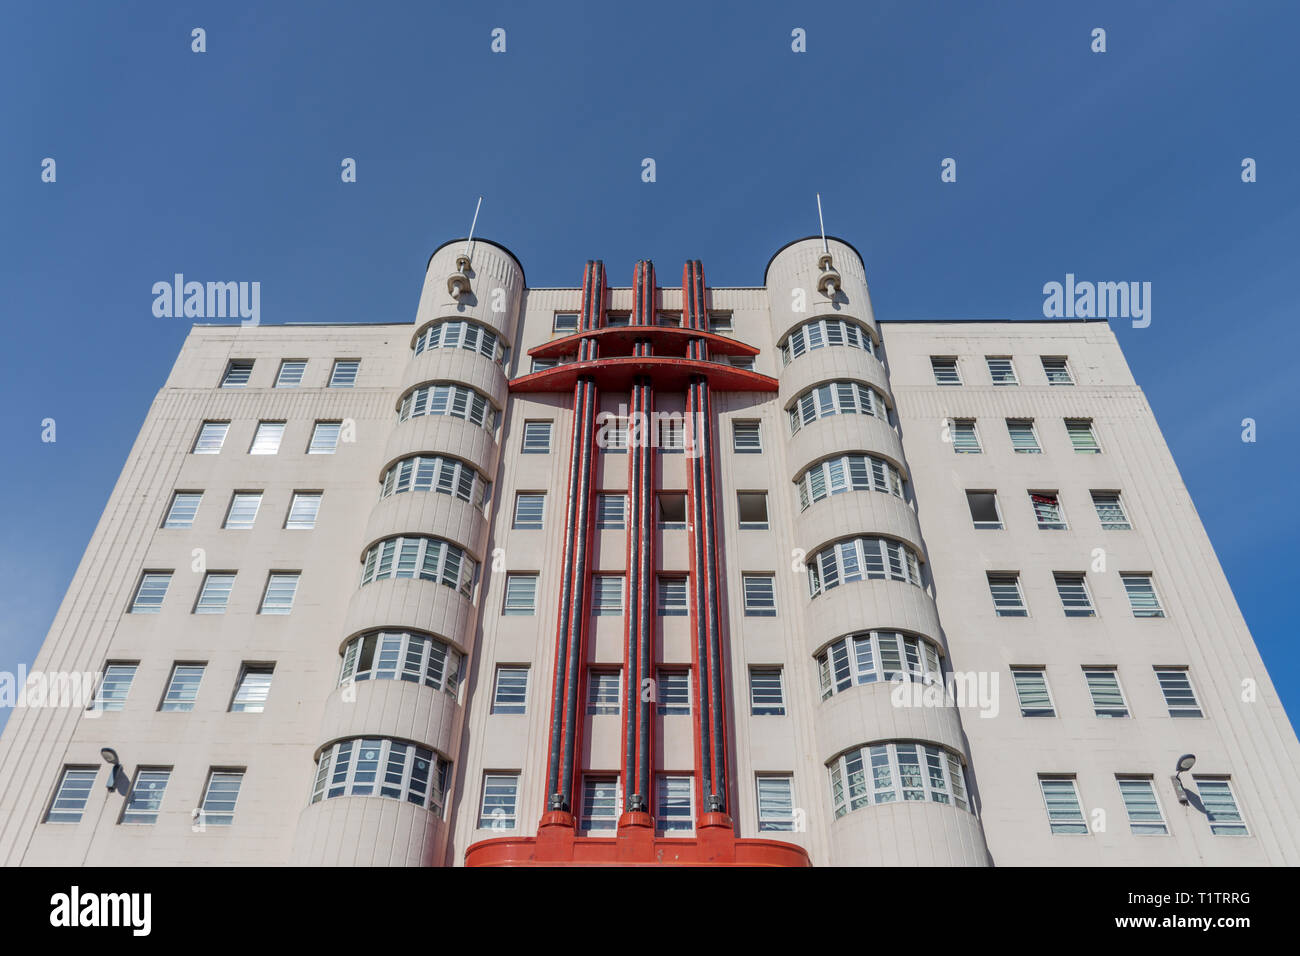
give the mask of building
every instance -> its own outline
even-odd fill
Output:
[[[1086,321],[876,323],[860,255],[845,241],[814,238],[789,243],[768,264],[762,288],[709,288],[697,260],[667,284],[643,261],[617,287],[600,262],[587,263],[581,288],[526,288],[522,265],[502,245],[456,240],[433,252],[414,324],[194,327],[148,416],[35,664],[46,680],[91,673],[91,705],[18,707],[0,739],[0,861],[8,865],[149,864],[476,865],[541,862],[819,865],[1300,864],[1300,749],[1153,416],[1106,323]],[[102,748],[112,748],[132,786],[110,793]],[[1172,774],[1181,754],[1195,754],[1182,806]]]

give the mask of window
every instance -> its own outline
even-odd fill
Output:
[[[552,423],[548,421],[524,421],[522,453],[527,454],[549,454],[551,445],[551,431]]]
[[[761,425],[760,420],[732,420],[733,452],[743,454],[762,454]]]
[[[744,616],[776,617],[775,596],[775,577],[772,573],[742,574],[742,587],[744,599]]]
[[[1204,716],[1198,702],[1187,670],[1180,668],[1155,668],[1155,674],[1169,711],[1171,717],[1179,718],[1183,717],[1200,718]]]
[[[619,493],[599,494],[596,501],[596,527],[600,529],[613,530],[623,530],[626,525],[626,513],[627,499],[626,495]]]
[[[478,567],[477,562],[461,548],[442,539],[429,536],[404,536],[384,540],[375,544],[366,552],[361,585],[392,578],[418,579],[438,582],[470,598]]]
[[[274,665],[245,664],[242,666],[235,692],[230,707],[230,712],[259,713],[264,711],[273,675]]]
[[[768,521],[767,496],[766,492],[737,492],[739,528],[745,530],[767,530],[769,526]]]
[[[312,437],[307,452],[309,454],[334,454],[337,448],[342,426],[342,422],[316,422],[314,428]]]
[[[798,432],[801,427],[819,419],[839,414],[862,414],[876,417],[888,424],[889,420],[888,408],[883,396],[871,386],[854,381],[840,380],[816,386],[800,394],[788,410],[792,434]]]
[[[530,373],[542,371],[557,367],[559,363],[557,359],[551,358],[531,358]]]
[[[851,749],[829,763],[832,804],[836,818],[868,805],[912,801],[926,801],[955,806],[962,810],[970,810],[960,756],[942,747],[910,742],[887,742]]]
[[[173,667],[170,679],[159,708],[160,711],[175,711],[188,712],[193,710],[199,688],[205,668],[204,664],[186,664],[176,663]]]
[[[284,434],[286,422],[261,421],[258,425],[253,442],[249,450],[249,455],[273,455],[277,454]]]
[[[384,475],[380,498],[412,491],[431,491],[453,496],[481,508],[486,508],[490,499],[491,485],[471,466],[457,459],[436,455],[415,455],[401,460],[390,467]]]
[[[1117,782],[1129,821],[1131,832],[1136,835],[1167,835],[1168,831],[1151,778],[1134,776],[1130,777],[1118,776]]]
[[[725,312],[716,311],[708,313],[708,321],[709,331],[717,333],[733,331],[733,316],[731,312]]]
[[[148,768],[140,768],[127,796],[121,817],[119,822],[123,824],[152,824],[156,822],[170,775],[170,769]]]
[[[487,327],[471,321],[452,320],[440,322],[430,326],[417,339],[414,346],[414,354],[419,355],[426,350],[445,348],[459,348],[474,352],[500,363],[506,361],[509,349],[500,342],[498,335]]]
[[[1131,530],[1131,525],[1126,515],[1118,492],[1091,491],[1091,495],[1101,526],[1103,530]]]
[[[97,773],[97,767],[64,767],[61,777],[53,799],[47,811],[44,822],[49,823],[76,823],[80,822],[93,787]]]
[[[658,518],[659,526],[664,529],[684,529],[686,524],[686,494],[681,492],[662,492],[657,494]]]
[[[810,596],[814,597],[841,584],[864,580],[895,580],[919,586],[923,583],[916,554],[911,548],[893,539],[873,537],[844,539],[815,553],[806,564],[809,577]]]
[[[1012,667],[1011,672],[1022,717],[1056,717],[1044,667]]]
[[[307,360],[282,360],[275,384],[275,388],[295,388],[300,386],[307,364]]]
[[[440,814],[451,774],[451,763],[434,751],[405,742],[386,738],[352,738],[339,741],[321,753],[311,799],[312,803],[339,796],[379,796],[406,801]]]
[[[1019,385],[1018,380],[1012,359],[1007,356],[986,356],[986,362],[994,386],[1007,385]]]
[[[262,497],[262,492],[236,492],[232,497],[223,528],[230,530],[248,530],[253,528]]]
[[[139,614],[154,614],[159,613],[172,576],[172,571],[147,571],[142,576],[129,613]]]
[[[1074,777],[1053,777],[1040,775],[1039,781],[1049,820],[1050,831],[1054,834],[1078,834],[1087,835],[1088,829],[1081,807]]]
[[[608,312],[606,318],[608,327],[622,327],[630,325],[631,318],[629,313],[623,312]]]
[[[1025,454],[1040,454],[1041,452],[1032,419],[1007,419],[1006,423],[1014,453]]]
[[[974,419],[952,419],[949,432],[955,454],[978,454],[982,453]]]
[[[614,616],[623,614],[623,575],[598,574],[593,576],[592,589],[592,611],[597,616]]]
[[[192,454],[219,454],[224,443],[229,428],[230,422],[217,422],[207,421],[202,424],[194,446],[192,450]]]
[[[1118,680],[1117,671],[1114,667],[1084,667],[1083,672],[1093,706],[1095,716],[1101,718],[1128,718],[1129,713],[1122,690]]]
[[[1020,587],[1018,573],[988,573],[987,577],[997,616],[1026,617],[1027,613]]]
[[[870,333],[857,323],[832,318],[811,320],[796,328],[778,347],[782,357],[783,365],[787,365],[807,352],[829,346],[846,346],[863,350],[875,355],[875,347]]]
[[[783,669],[779,666],[773,667],[750,667],[749,675],[751,715],[760,716],[784,716],[786,712],[783,691]]]
[[[587,830],[615,830],[619,811],[618,780],[616,776],[591,775],[583,777],[581,828]]]
[[[298,572],[270,573],[260,610],[261,614],[287,615],[291,612],[300,576]]]
[[[792,831],[794,827],[793,777],[788,774],[761,774],[756,776],[756,784],[759,831]]]
[[[460,419],[493,433],[498,423],[499,413],[486,396],[467,386],[446,382],[428,384],[412,390],[403,397],[399,406],[398,421],[404,422],[412,418],[426,416],[448,416]]]
[[[554,332],[571,333],[578,331],[579,317],[579,313],[555,313],[553,321],[553,328]]]
[[[1161,606],[1150,575],[1146,574],[1120,573],[1134,616],[1140,618],[1161,618],[1165,616]]]
[[[359,368],[360,360],[335,360],[328,387],[335,388],[354,388]]]
[[[657,779],[656,811],[658,815],[657,828],[664,833],[689,832],[694,829],[693,795],[694,789],[692,776],[676,775],[660,775]]]
[[[657,610],[658,616],[684,616],[688,614],[687,593],[687,577],[679,575],[660,575],[657,580]]]
[[[798,488],[801,510],[829,496],[852,490],[873,490],[903,498],[903,481],[897,468],[883,459],[863,454],[848,454],[827,459],[811,466],[795,480]]]
[[[505,598],[503,610],[503,615],[520,616],[532,616],[535,612],[535,603],[537,580],[537,574],[508,574],[506,579]]]
[[[237,359],[229,361],[221,382],[220,388],[241,388],[247,386],[253,369],[254,360]]]
[[[174,493],[173,498],[163,524],[163,528],[191,528],[198,508],[202,498],[202,492],[178,492]]]
[[[658,419],[658,431],[657,441],[662,452],[680,452],[685,450],[685,419],[674,415],[670,417],[663,417]]]
[[[660,312],[656,314],[656,324],[660,326],[669,327],[680,327],[682,323],[681,313]]]
[[[690,715],[690,692],[689,671],[676,669],[663,669],[658,672],[657,693],[659,715]]]
[[[137,663],[115,663],[109,662],[106,667],[91,708],[101,711],[122,711],[137,670]]]
[[[292,530],[307,530],[314,529],[320,506],[322,494],[318,492],[294,492],[284,528]]]
[[[1049,357],[1045,356],[1041,358],[1043,368],[1049,385],[1075,385],[1066,357]]]
[[[465,660],[462,654],[447,643],[430,635],[417,632],[380,630],[360,635],[349,641],[344,650],[339,684],[371,680],[398,680],[422,684],[435,690],[440,690],[455,698],[464,675]]]
[[[1093,617],[1095,613],[1087,587],[1085,574],[1069,573],[1054,573],[1054,578],[1065,616],[1070,617]]]
[[[545,497],[544,493],[521,492],[516,495],[515,509],[512,528],[518,530],[541,530],[543,526],[543,514]]]
[[[930,360],[936,385],[945,386],[958,386],[962,384],[958,370],[956,357],[939,357],[931,356]]]
[[[901,632],[876,630],[850,634],[831,643],[816,657],[822,700],[855,686],[899,680],[942,682],[943,678],[938,650],[929,641]]]
[[[591,715],[618,715],[620,711],[620,672],[616,670],[601,670],[593,669],[589,671],[588,684],[587,713]]]
[[[967,490],[966,495],[969,509],[974,527],[978,529],[998,530],[1003,527],[997,503],[996,491],[971,491]]]
[[[627,451],[629,440],[629,418],[618,416],[608,412],[602,412],[596,417],[599,428],[596,438],[596,445],[609,453],[622,453]],[[643,440],[648,441],[648,436],[642,435]],[[638,428],[639,434],[644,426]]]
[[[198,614],[224,614],[233,588],[235,573],[210,573],[206,574],[193,613]]]
[[[490,773],[484,775],[484,785],[479,818],[477,826],[481,829],[514,830],[517,824],[517,802],[519,778],[518,773]]]
[[[1193,777],[1203,806],[1211,826],[1211,831],[1214,835],[1241,836],[1249,835],[1247,827],[1239,810],[1229,779],[1197,775]]]
[[[245,772],[241,770],[222,770],[212,769],[210,773],[201,806],[200,822],[204,825],[227,826],[233,823],[234,811]]]
[[[1101,452],[1093,427],[1092,419],[1065,419],[1067,432],[1075,452],[1082,454],[1097,454]]]
[[[523,715],[526,711],[527,690],[529,670],[528,666],[516,666],[498,665],[496,669],[491,710],[491,714],[510,715]]]

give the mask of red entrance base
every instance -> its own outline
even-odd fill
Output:
[[[806,867],[812,865],[805,850],[795,845],[773,840],[736,838],[729,816],[711,812],[698,819],[694,838],[656,838],[652,817],[642,812],[628,812],[621,815],[615,837],[603,838],[577,836],[571,813],[557,811],[544,814],[535,837],[511,837],[488,839],[472,845],[466,851],[465,866],[761,866]]]

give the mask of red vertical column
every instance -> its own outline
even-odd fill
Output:
[[[652,764],[654,695],[645,694],[645,681],[653,679],[655,586],[654,509],[655,500],[653,448],[654,394],[649,376],[635,376],[630,389],[628,440],[628,505],[626,567],[628,597],[625,616],[624,687],[622,714],[622,779],[626,810],[619,819],[619,837],[629,853],[652,842],[654,831],[654,776]],[[636,264],[633,287],[634,306],[630,324],[633,328],[655,325],[657,286],[653,263],[643,259]],[[633,356],[650,356],[654,351],[649,337],[633,340]]]
[[[571,837],[574,825],[574,792],[580,768],[576,766],[582,728],[580,710],[589,614],[592,542],[597,389],[593,379],[581,375],[575,383],[573,401],[574,413],[566,501],[564,546],[561,563],[561,584],[553,678],[547,773],[547,809],[539,827],[539,843],[545,840],[548,827],[564,831]],[[584,271],[583,298],[579,331],[592,331],[603,325],[606,294],[605,272],[602,262],[589,260]],[[583,361],[597,358],[597,345],[592,339],[580,342],[578,360]]]
[[[691,536],[691,619],[695,681],[695,742],[698,774],[696,794],[697,832],[703,846],[708,844],[713,834],[730,840],[733,834],[729,808],[727,712],[720,576],[711,398],[707,378],[694,375],[687,393],[688,510]],[[708,319],[702,263],[688,260],[683,270],[683,327],[708,331]],[[702,338],[690,341],[687,358],[700,361],[708,361],[708,345]]]

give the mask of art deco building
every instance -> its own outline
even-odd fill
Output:
[[[148,415],[33,669],[43,674],[92,673],[92,704],[16,708],[0,741],[0,860],[7,864],[366,864],[1163,865],[1300,863],[1300,748],[1154,418],[1104,321],[876,322],[861,257],[846,241],[811,238],[787,244],[769,262],[760,288],[710,288],[702,264],[586,263],[579,287],[527,288],[521,263],[495,242],[455,240],[434,251],[413,323],[194,327]],[[102,748],[121,761],[112,779]]]

